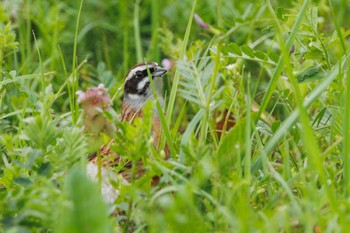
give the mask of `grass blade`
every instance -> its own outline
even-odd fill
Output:
[[[74,39],[72,65],[72,74],[71,79],[72,77],[72,81],[70,84],[70,81],[68,87],[70,103],[70,107],[72,114],[72,125],[75,125],[79,116],[79,108],[77,104],[76,103],[76,95],[75,93],[78,89],[79,85],[78,80],[79,82],[78,73],[76,68],[77,50],[77,41],[79,28],[79,24],[81,15],[82,8],[84,0],[81,0],[77,18]]]
[[[143,57],[141,41],[140,29],[139,20],[139,16],[140,0],[138,0],[135,2],[134,15],[134,30],[135,42],[136,54],[137,62],[139,62],[143,61]]]
[[[272,76],[272,78],[270,82],[263,98],[262,102],[260,106],[259,113],[255,122],[256,123],[264,111],[265,111],[268,104],[276,87],[278,79],[279,78],[283,68],[284,64],[284,59],[282,55],[279,60],[276,68]],[[301,24],[306,11],[309,4],[310,0],[305,0],[300,10],[299,11],[298,17],[296,19],[289,37],[287,41],[284,50],[289,51],[292,46],[295,37],[299,27]]]
[[[168,126],[170,125],[171,120],[174,107],[175,99],[178,87],[180,75],[180,73],[176,70],[173,81],[171,90],[168,104],[167,111],[166,121]],[[195,0],[193,4],[191,12],[189,18],[185,34],[183,42],[181,51],[179,57],[180,60],[184,59],[185,54],[188,42],[191,29],[192,21],[193,21],[193,17],[197,2],[197,0]]]
[[[350,62],[348,58],[347,61],[347,71],[345,79],[346,79],[345,101],[344,106],[344,110],[343,131],[343,156],[344,166],[343,168],[344,182],[343,186],[345,191],[345,196],[348,198],[350,195],[350,142],[350,67]]]

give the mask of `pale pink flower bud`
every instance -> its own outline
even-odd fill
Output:
[[[169,59],[163,59],[161,63],[163,68],[167,70],[171,70],[174,66],[174,64],[173,60]]]
[[[197,13],[195,13],[194,16],[194,18],[196,22],[201,28],[207,29],[211,26],[210,25],[205,23]]]

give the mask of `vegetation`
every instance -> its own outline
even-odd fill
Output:
[[[350,6],[346,0],[253,1],[145,0],[141,1],[85,0],[77,1],[5,0],[0,2],[0,216],[0,232],[124,232],[133,229],[138,232],[346,232],[350,225],[350,62],[349,58]],[[101,197],[98,183],[91,182],[85,175],[86,157],[110,139],[105,134],[97,139],[85,134],[81,111],[75,92],[103,83],[112,97],[114,109],[120,113],[124,77],[129,68],[138,62],[149,60],[160,62],[164,60],[175,65],[167,74],[164,96],[166,100],[163,144],[168,143],[172,152],[170,160],[163,161],[164,151],[155,149],[152,144],[150,129],[152,103],[146,106],[145,117],[130,124],[113,121],[120,129],[114,137],[120,144],[113,149],[132,161],[143,160],[147,170],[144,176],[126,185],[121,182],[112,183],[121,193],[113,205],[107,205]],[[161,177],[158,186],[151,186],[152,178],[157,175]]]

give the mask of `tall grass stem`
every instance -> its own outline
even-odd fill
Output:
[[[179,71],[177,70],[176,70],[173,81],[171,90],[167,109],[166,114],[167,112],[166,118],[166,122],[169,127],[171,121],[173,112],[176,95],[179,83],[180,75]],[[194,0],[191,12],[189,16],[189,18],[183,42],[182,41],[182,46],[181,51],[179,57],[180,60],[184,60],[187,47],[187,46],[189,39],[193,17],[195,10],[197,2],[197,0]]]

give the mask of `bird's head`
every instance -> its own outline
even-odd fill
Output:
[[[153,80],[160,103],[163,103],[162,95],[161,97],[163,82],[162,77],[167,71],[167,70],[158,65],[156,62],[146,62],[144,63],[140,63],[131,68],[127,74],[125,79],[124,88],[124,104],[127,104],[136,109],[140,109],[148,99],[153,99],[153,94],[150,82],[150,77]]]

